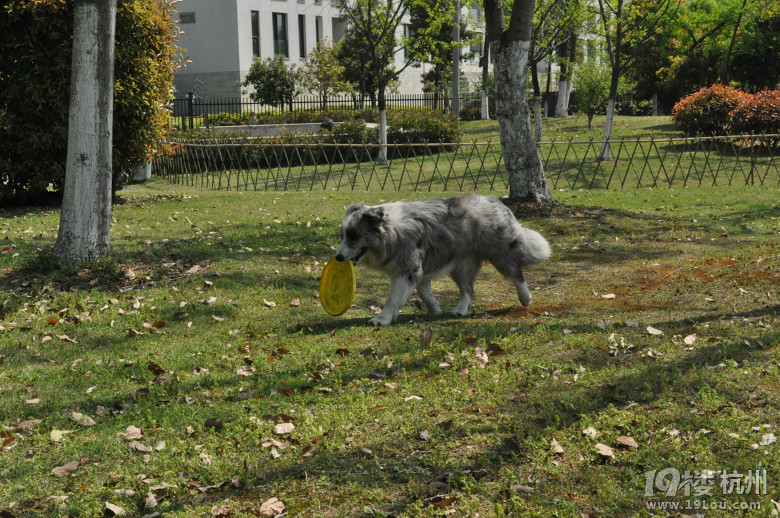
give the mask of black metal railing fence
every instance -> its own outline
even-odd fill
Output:
[[[201,98],[191,93],[188,97],[174,99],[172,103],[172,115],[176,126],[184,130],[196,128],[206,124],[209,116],[220,114],[262,113],[267,114],[295,114],[300,112],[337,110],[348,111],[357,111],[374,106],[375,102],[368,98],[361,98],[356,95],[343,95],[323,97],[315,95],[299,95],[283,106],[271,106],[252,101],[247,98]],[[386,105],[393,110],[401,108],[427,110],[448,110],[450,105],[450,97],[441,94],[424,93],[420,94],[386,94]],[[461,94],[461,106],[478,105],[481,98],[479,93],[469,92]]]

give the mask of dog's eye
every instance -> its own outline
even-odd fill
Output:
[[[354,241],[358,239],[358,233],[355,229],[350,229],[346,231],[346,239],[350,241]]]

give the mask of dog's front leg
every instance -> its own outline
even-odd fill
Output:
[[[369,325],[380,326],[390,325],[398,316],[399,309],[406,303],[413,293],[416,287],[416,279],[411,275],[401,275],[394,278],[392,284],[391,290],[387,301],[381,312],[369,320]]]

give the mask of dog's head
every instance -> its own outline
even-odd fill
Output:
[[[364,201],[349,206],[340,229],[340,245],[335,256],[338,261],[352,261],[354,265],[358,264],[366,252],[375,245],[382,231],[383,225],[387,219],[387,214],[382,206],[368,206]]]

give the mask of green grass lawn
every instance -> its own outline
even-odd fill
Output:
[[[543,119],[543,142],[567,140],[586,141],[591,139],[598,141],[603,138],[605,116],[595,116],[592,122],[592,128],[588,129],[586,116],[580,114],[558,119],[551,117]],[[669,116],[643,117],[633,117],[619,116],[615,118],[613,130],[613,139],[657,136],[658,137],[681,136],[681,133],[674,130]],[[464,133],[463,140],[467,142],[475,141],[479,142],[489,140],[498,141],[498,123],[495,119],[485,121],[469,121],[460,123]]]
[[[528,310],[519,305],[511,285],[488,265],[478,277],[473,317],[429,319],[413,299],[392,328],[373,329],[365,324],[388,295],[388,280],[358,268],[355,304],[342,318],[328,316],[318,304],[318,278],[337,245],[337,230],[347,204],[364,199],[370,203],[432,196],[409,192],[219,192],[151,181],[122,193],[126,203],[115,206],[111,257],[79,268],[58,268],[47,258],[58,226],[58,212],[41,208],[0,212],[0,516],[102,516],[107,502],[139,517],[258,516],[263,503],[274,497],[285,503],[289,517],[448,516],[650,516],[647,501],[762,507],[739,516],[768,516],[780,499],[779,387],[780,365],[780,190],[768,187],[555,191],[560,207],[525,220],[552,242],[553,259],[528,271],[534,301]],[[645,496],[645,472],[669,468],[692,472],[768,470],[766,494],[724,494],[717,473],[712,498]],[[445,311],[455,307],[458,293],[449,279],[433,283]],[[279,423],[295,424],[289,435],[273,433]],[[706,516],[733,516],[735,512],[715,509]],[[71,462],[69,476],[51,472]],[[658,515],[693,515],[695,509]]]

